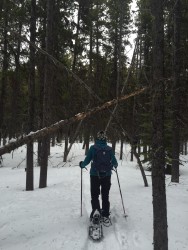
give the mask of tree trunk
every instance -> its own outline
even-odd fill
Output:
[[[17,48],[15,53],[14,51],[15,61],[15,73],[14,77],[12,81],[13,86],[12,87],[12,97],[11,104],[12,108],[11,109],[12,113],[11,115],[10,134],[10,138],[14,138],[19,136],[21,131],[20,128],[21,128],[20,111],[21,92],[20,85],[20,61],[21,45],[21,41],[19,38],[17,41]],[[19,32],[18,30],[19,36],[21,36],[23,24],[23,20],[20,19],[19,22]]]
[[[64,162],[68,161],[67,160],[68,155],[77,137],[81,126],[83,121],[82,119],[77,126],[76,129],[76,130],[73,136],[71,136],[70,145],[68,146],[67,144],[66,155],[66,157],[64,154]]]
[[[123,146],[124,140],[125,139],[121,138],[121,142],[120,151],[120,160],[124,159],[123,158]]]
[[[144,161],[147,161],[148,156],[147,145],[143,145],[143,149]]]
[[[37,122],[38,129],[42,129],[43,123],[43,103],[44,89],[44,85],[45,73],[44,68],[45,62],[45,58],[43,54],[40,54],[39,57],[38,69],[39,77],[39,90],[38,107],[38,124]],[[41,166],[41,159],[42,143],[40,139],[38,142],[38,152],[37,150],[38,156],[38,165]],[[44,16],[44,18],[42,21],[42,28],[43,34],[46,34],[46,16]],[[41,47],[44,51],[46,46],[45,41],[45,35],[42,35],[41,40]]]
[[[1,0],[0,3],[0,22],[2,17],[2,13],[4,2],[6,0]]]
[[[28,126],[28,133],[34,130],[35,107],[35,50],[30,44],[30,63],[29,84],[29,92],[28,121],[29,119]],[[34,189],[33,180],[33,144],[32,142],[28,144],[27,145],[27,154],[26,181],[26,190],[32,190]],[[36,0],[32,0],[31,3],[31,9],[30,30],[30,35],[31,33],[30,41],[35,44],[36,34]]]
[[[100,68],[101,70],[100,57],[100,44],[99,40],[100,34],[100,29],[99,25],[100,19],[99,12],[100,14],[100,7],[99,0],[97,0],[96,3],[96,15],[95,24],[93,28],[96,29],[95,34],[96,34],[95,37],[96,56],[95,63],[95,71],[94,82],[95,80],[94,90],[98,95],[101,88],[101,75]]]
[[[112,150],[114,153],[115,155],[116,142],[116,140],[114,138],[112,141]]]
[[[80,16],[81,9],[80,2],[82,1],[79,1],[78,14],[77,24],[77,28],[75,36],[75,42],[74,51],[73,62],[72,67],[72,71],[75,72],[77,59],[78,53],[79,40],[78,37],[79,39],[80,24],[80,18],[81,14]]]
[[[49,144],[50,142],[49,137],[44,137],[41,142],[41,164],[40,173],[39,188],[45,188],[47,185],[47,172],[48,160]]]
[[[54,134],[52,137],[52,144],[51,142],[52,147],[55,147],[56,142],[56,138]]]
[[[3,48],[3,61],[2,70],[1,85],[1,89],[0,94],[1,92],[0,101],[0,146],[1,144],[1,138],[4,137],[4,134],[6,130],[6,126],[4,123],[4,118],[5,108],[6,98],[7,80],[8,62],[8,55],[7,48],[8,50],[7,32],[6,27],[8,24],[8,8],[6,7],[6,3],[5,1],[4,12],[4,22],[5,28],[3,34],[4,43]]]
[[[131,145],[131,154],[130,161],[133,162],[133,156],[134,158],[133,150],[134,152],[133,147],[135,146]]]
[[[182,141],[180,144],[180,152],[183,156],[184,154],[184,143]]]
[[[37,160],[38,166],[41,166],[41,154],[42,156],[41,150],[42,152],[41,147],[42,149],[42,144],[41,140],[38,140],[38,145],[37,156]]]
[[[173,66],[174,78],[172,98],[173,117],[172,134],[173,132],[172,139],[172,170],[171,181],[174,182],[179,183],[179,161],[180,141],[180,134],[179,113],[179,106],[181,93],[180,92],[180,60],[181,60],[180,56],[181,50],[180,39],[181,11],[181,5],[180,7],[181,2],[182,1],[178,0],[175,2],[174,11],[174,57]]]
[[[186,156],[187,154],[187,142],[185,142],[184,145],[184,152]]]
[[[68,149],[69,137],[67,132],[65,135],[65,144],[64,142],[65,146],[64,149],[64,153],[63,162],[67,162],[68,153]]]
[[[47,57],[46,56],[45,67],[45,72],[44,87],[43,108],[43,127],[49,126],[51,119],[51,106],[50,102],[51,98],[50,97],[50,93],[52,86],[52,78],[53,74],[52,73],[52,69],[49,58]],[[39,188],[43,188],[47,186],[47,174],[48,160],[49,148],[50,138],[47,136],[42,139],[41,166]],[[52,54],[53,50],[53,27],[54,7],[54,1],[52,0],[48,0],[47,3],[47,19],[46,40],[46,49],[47,53]]]
[[[138,140],[137,149],[138,147],[138,154],[140,158],[141,151],[140,140]]]
[[[85,149],[85,155],[86,155],[89,149],[89,144],[90,134],[90,130],[89,129],[85,129],[84,139]]]
[[[163,10],[164,0],[152,0],[151,2],[153,19],[152,28],[153,56],[153,71],[152,94],[152,126],[153,130],[152,139],[152,182],[153,204],[153,214],[154,238],[153,236],[154,244],[154,250],[168,250],[167,216],[166,194],[165,183],[165,175],[164,171],[165,165],[164,133],[164,68],[163,70],[164,64],[164,29]]]

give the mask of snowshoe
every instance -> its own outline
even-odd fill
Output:
[[[102,217],[102,222],[105,227],[108,227],[112,225],[112,223],[110,217]]]
[[[90,220],[89,233],[89,237],[93,240],[99,240],[103,237],[103,233],[102,222],[100,212],[97,210],[95,210],[95,211],[92,218]]]

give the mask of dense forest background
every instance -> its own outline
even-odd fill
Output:
[[[143,0],[137,1],[138,9],[131,11],[131,1],[115,0],[46,1],[42,0],[36,1],[1,1],[0,10],[1,31],[0,36],[0,63],[1,67],[0,74],[0,141],[4,146],[9,138],[17,138],[32,131],[35,131],[63,119],[69,118],[82,111],[86,111],[95,106],[124,94],[129,94],[137,89],[151,86],[153,74],[152,33],[152,24],[151,1]],[[164,31],[164,60],[164,124],[165,162],[172,164],[173,144],[178,145],[178,152],[187,153],[187,140],[188,136],[187,127],[188,118],[187,109],[188,104],[187,91],[187,19],[187,1],[181,1],[177,8],[176,1],[164,1],[163,5],[164,19],[163,23]],[[95,136],[96,131],[107,128],[109,138],[115,149],[115,144],[118,140],[130,142],[133,147],[137,147],[139,154],[143,154],[145,162],[150,161],[150,152],[152,140],[152,89],[148,88],[145,93],[135,97],[118,106],[115,118],[109,121],[111,114],[105,111],[87,119],[81,124],[75,124],[65,127],[51,138],[53,143],[65,139],[67,145],[76,139],[83,140],[87,151],[89,144],[89,139]],[[133,33],[137,35],[132,48],[134,52],[132,58],[128,58],[128,46]],[[131,18],[136,15],[136,22]],[[125,132],[130,136],[125,136]]]
[[[164,179],[164,169],[166,165],[171,166],[172,176],[172,181],[179,182],[179,165],[183,164],[179,159],[180,153],[187,154],[188,126],[188,90],[187,86],[188,76],[188,31],[187,27],[188,19],[188,0],[161,1],[163,0],[137,0],[138,9],[131,10],[132,0],[82,0],[78,1],[64,0],[13,0],[1,0],[0,5],[0,139],[1,147],[5,146],[12,140],[21,138],[30,133],[41,129],[62,120],[72,117],[81,112],[85,112],[110,100],[117,99],[123,95],[128,95],[145,87],[145,91],[128,99],[112,108],[107,109],[74,123],[68,124],[49,136],[42,136],[38,142],[38,163],[41,167],[41,173],[39,187],[46,187],[48,158],[51,146],[64,140],[64,161],[66,161],[72,144],[76,139],[82,142],[86,153],[89,146],[89,141],[94,139],[97,131],[103,129],[107,130],[108,138],[114,150],[117,141],[121,141],[122,148],[125,141],[131,144],[133,153],[141,166],[144,161],[151,165],[154,197],[154,215],[160,217],[163,224],[154,219],[155,237],[162,235],[161,241],[166,247],[159,249],[167,249],[167,237],[163,231],[167,231],[166,214],[166,203]],[[26,190],[33,190],[33,141],[29,141],[27,147]],[[128,57],[128,48],[132,34],[137,34],[132,48],[133,52],[132,58]],[[156,214],[160,205],[165,209]]]
[[[1,67],[0,74],[0,144],[5,144],[8,138],[17,138],[23,135],[59,121],[73,116],[78,113],[124,94],[129,94],[137,89],[151,85],[152,79],[152,24],[151,1],[137,1],[138,9],[131,11],[131,1],[116,0],[64,1],[57,0],[53,1],[9,1],[1,1],[0,12],[1,27],[0,40],[0,63]],[[164,97],[165,113],[164,117],[165,133],[166,161],[171,164],[172,158],[173,135],[178,127],[179,151],[186,153],[188,132],[186,128],[188,119],[187,108],[188,104],[187,91],[187,10],[188,6],[187,1],[182,1],[178,11],[175,6],[176,1],[164,1],[163,7],[164,15]],[[110,113],[105,111],[85,120],[78,132],[80,140],[84,140],[87,152],[89,142],[89,138],[95,136],[97,130],[108,128],[108,139],[114,144],[119,140],[130,140],[133,145],[138,146],[139,154],[141,144],[145,162],[150,160],[152,97],[150,88],[142,95],[135,97],[120,105],[116,111],[116,118],[109,122]],[[66,139],[68,146],[68,140],[74,139],[77,124],[63,128],[53,139],[53,143],[56,140]],[[132,34],[137,32],[137,36],[132,47],[134,51],[132,58],[128,58],[128,47]],[[58,61],[55,61],[38,50],[35,46],[46,51]],[[121,127],[129,134],[129,138],[123,137]],[[131,18],[136,14],[136,22]],[[86,86],[90,88],[89,92]]]

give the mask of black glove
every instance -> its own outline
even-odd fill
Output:
[[[80,168],[84,168],[82,166],[83,161],[80,161],[79,164]]]
[[[115,170],[117,170],[118,165],[114,165],[113,168]]]

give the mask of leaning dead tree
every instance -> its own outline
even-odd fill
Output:
[[[134,59],[137,52],[138,43],[139,37],[137,37],[133,54],[130,67],[129,66],[128,74],[121,91],[121,94],[122,96],[125,89],[125,87],[129,79],[132,68],[134,63]],[[148,183],[147,180],[142,163],[140,159],[139,155],[136,151],[136,148],[134,147],[132,147],[132,150],[134,155],[136,159],[141,172],[142,178],[143,176],[144,184],[147,188],[148,187]],[[117,121],[117,116],[116,118],[115,114],[117,110],[118,106],[119,103],[117,102],[112,112],[111,111],[111,115],[105,129],[106,132],[108,129],[112,120],[113,119],[115,118],[116,123]],[[120,131],[121,131],[124,137],[128,138],[129,142],[130,140],[131,145],[133,145],[133,139],[130,133],[124,129],[118,121],[118,126],[120,127]]]
[[[83,120],[88,117],[95,114],[96,113],[104,110],[109,108],[114,105],[118,102],[122,102],[130,98],[131,97],[138,95],[144,92],[147,88],[143,88],[141,89],[136,91],[128,95],[123,96],[118,98],[119,99],[114,99],[103,104],[103,105],[95,107],[86,112],[79,113],[72,117],[68,119],[62,120],[50,126],[29,134],[16,140],[11,142],[4,146],[0,148],[0,156],[6,153],[10,153],[11,151],[16,149],[25,144],[27,144],[36,140],[41,139],[47,136],[52,135],[56,133],[64,127],[64,126],[73,124],[74,123]]]
[[[58,60],[46,51],[40,48],[35,44],[28,40],[25,36],[18,34],[18,33],[11,30],[10,27],[6,27],[8,31],[14,35],[18,39],[26,42],[35,49],[39,51],[39,52],[47,57],[57,68],[61,70],[65,70],[78,82],[95,98],[102,104],[103,100],[81,79],[72,71],[66,67],[63,63]],[[111,114],[110,121],[114,117],[116,122],[121,128],[121,130],[124,136],[128,137],[130,141],[130,136],[128,136],[127,132],[123,129],[121,125],[118,121],[117,117],[115,117],[115,112],[119,102],[121,102],[132,96],[137,95],[137,94],[132,93],[130,95],[115,99],[115,103],[113,99],[112,102],[109,106],[104,104],[97,109],[94,113],[104,109],[107,109],[110,113]],[[0,155],[11,151],[31,141],[38,139],[44,138],[44,136],[49,135],[51,134],[51,132],[48,133],[47,131],[51,131],[51,129],[46,131],[46,130],[42,129],[40,133],[35,133],[34,137],[30,136],[28,136],[23,138],[27,140],[27,142],[22,141],[22,145],[15,146],[15,142],[13,145],[12,143],[5,146],[5,153],[4,151],[0,149]],[[74,122],[83,120],[85,118],[90,115],[91,115],[90,112],[81,113],[83,114],[89,114],[86,116],[83,116],[83,118],[78,120],[72,121],[73,117],[67,120],[61,122],[64,124],[59,124],[60,128],[57,128],[52,125],[54,130],[55,130],[52,134],[59,130],[63,125],[70,124]],[[137,159],[143,178],[145,186],[148,186],[147,180],[140,160],[138,155],[135,149],[134,154]],[[113,112],[112,112],[107,108],[111,106],[111,105],[116,105]],[[124,86],[121,92],[121,94],[123,94],[124,88]],[[129,74],[128,74],[127,79],[128,81],[129,75]],[[138,93],[139,95],[142,91]],[[1,23],[0,26],[3,26]],[[2,28],[0,27],[0,31]],[[146,88],[142,90],[146,90]],[[6,151],[7,149],[8,147],[8,151]],[[69,150],[71,147],[70,145]],[[68,152],[65,153],[68,154]]]

